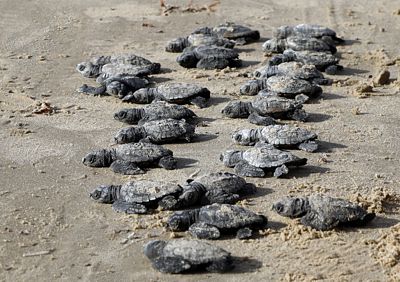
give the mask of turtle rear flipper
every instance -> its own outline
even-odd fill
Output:
[[[203,108],[207,107],[207,105],[208,99],[207,99],[203,97],[198,96],[193,98],[190,101],[190,103],[198,107],[199,108]]]
[[[143,205],[142,204],[132,203],[121,201],[117,201],[113,203],[112,208],[113,210],[117,212],[121,212],[129,214],[144,214],[147,212],[147,208]]]
[[[212,272],[224,272],[233,269],[233,263],[231,258],[223,257],[225,258],[215,260],[206,267],[206,270]]]
[[[161,272],[166,273],[180,273],[188,270],[192,268],[191,262],[180,257],[159,257],[152,260],[152,264],[154,268]]]
[[[248,117],[248,121],[251,123],[258,125],[266,126],[276,124],[276,123],[275,119],[269,116],[261,116],[255,113],[251,113]]]
[[[166,156],[164,157],[163,157],[159,160],[158,165],[163,168],[167,170],[171,170],[176,169],[177,165],[177,160],[172,156]]]
[[[348,222],[340,223],[341,226],[351,226],[355,227],[359,226],[363,226],[365,225],[376,217],[376,214],[374,213],[367,213],[365,216],[356,220],[353,220]]]
[[[289,170],[286,165],[282,165],[278,167],[277,167],[274,172],[274,177],[278,178],[282,176],[283,175],[284,175],[288,174]]]
[[[227,192],[220,189],[215,189],[208,191],[205,195],[205,196],[203,200],[202,199],[203,204],[211,204],[215,203],[224,204],[233,204],[237,202],[239,200],[240,196],[237,194]]]
[[[236,234],[236,237],[241,240],[246,239],[248,239],[252,237],[253,233],[252,229],[248,228],[249,227],[246,227],[239,229]]]
[[[307,152],[313,152],[317,150],[318,148],[318,143],[317,143],[314,141],[308,141],[306,142],[300,143],[298,146],[299,149]]]
[[[333,81],[332,79],[324,78],[314,78],[313,80],[312,78],[312,83],[320,85],[330,85],[334,82]]]
[[[297,109],[292,112],[294,113],[291,113],[287,114],[288,117],[294,120],[305,122],[309,116],[303,109]]]
[[[330,75],[334,75],[337,74],[338,71],[343,70],[343,66],[339,65],[331,65],[327,67],[326,67],[324,71],[326,71],[324,72]]]
[[[143,174],[146,172],[139,167],[138,167],[136,163],[125,161],[119,160],[117,160],[113,162],[110,167],[115,173],[118,173],[126,175],[132,175]]]
[[[265,174],[264,170],[258,167],[254,166],[242,161],[243,162],[239,162],[235,167],[235,171],[238,175],[242,176],[255,177],[264,177],[265,175]]]
[[[78,92],[90,95],[108,95],[110,94],[106,93],[106,87],[107,86],[103,85],[99,87],[88,86],[87,84],[83,84],[82,86],[77,89]]]
[[[158,202],[158,206],[162,209],[160,210],[172,210],[179,209],[180,207],[176,198],[175,197],[170,195],[163,198]]]
[[[328,230],[332,229],[337,226],[340,222],[340,221],[335,218],[331,217],[328,218],[321,213],[316,212],[318,211],[310,210],[305,216],[301,217],[301,223],[304,225],[309,226],[315,229],[325,231],[323,230]]]
[[[198,239],[218,239],[220,236],[220,232],[218,228],[212,225],[202,222],[198,222],[200,223],[195,223],[190,226],[188,230],[190,234],[194,237]]]

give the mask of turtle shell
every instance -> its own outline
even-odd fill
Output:
[[[328,52],[303,51],[295,51],[294,53],[296,57],[296,60],[300,61],[305,64],[315,65],[317,68],[322,69],[326,68],[327,66],[334,65],[339,63],[339,60],[340,59]],[[293,52],[292,50],[288,50],[284,52],[284,54],[286,53]]]
[[[203,45],[197,47],[193,49],[193,51],[197,58],[199,59],[207,57],[223,58],[228,60],[233,59],[237,59],[239,56],[237,52],[235,50],[227,48],[214,46],[209,46]]]
[[[290,152],[282,151],[276,148],[272,145],[266,144],[263,146],[251,148],[243,152],[243,159],[248,163],[256,167],[263,168],[275,168],[280,166],[284,164],[289,164],[301,160]]]
[[[110,63],[115,64],[128,64],[136,66],[142,66],[151,65],[152,63],[151,61],[142,57],[138,56],[134,54],[121,54],[117,55],[114,55],[110,56]]]
[[[261,116],[276,113],[284,113],[295,110],[298,106],[295,101],[282,97],[275,95],[269,95],[267,96],[256,96],[256,97],[251,103],[252,107],[258,114],[263,115]]]
[[[232,39],[232,40],[244,37],[251,36],[253,37],[256,31],[251,29],[248,27],[229,22],[222,24],[218,25],[213,28],[213,32],[223,37],[228,39]]]
[[[313,93],[314,89],[313,85],[309,82],[305,80],[297,78],[287,76],[283,75],[276,75],[268,78],[267,83],[267,89],[272,92],[283,94],[295,94],[293,95],[304,93]]]
[[[131,76],[143,76],[150,75],[153,71],[153,66],[151,65],[147,65],[139,66],[128,64],[116,63],[114,64],[107,64],[102,67],[102,73],[105,78],[121,75],[122,76],[128,75]]]
[[[218,172],[216,173],[211,173],[194,179],[194,181],[200,183],[209,191],[215,189],[219,189],[231,192],[232,193],[237,193],[243,189],[247,184],[246,180],[239,176],[238,175],[226,172]]]
[[[285,125],[271,125],[265,127],[261,129],[261,133],[260,133],[262,140],[270,144],[277,145],[293,145],[301,143],[305,141],[317,139],[317,135],[315,133],[303,128],[293,126]]]
[[[134,181],[128,182],[123,185],[120,190],[120,200],[131,203],[147,203],[151,202],[156,201],[168,195],[176,194],[181,192],[182,188],[178,185],[173,183],[154,181],[143,180]]]
[[[174,102],[184,101],[193,97],[200,96],[206,98],[210,98],[210,93],[208,89],[195,84],[183,83],[166,83],[159,86],[158,85],[157,90],[167,101]]]
[[[147,120],[166,119],[164,118],[182,119],[195,117],[197,115],[193,111],[181,105],[173,104],[168,103],[164,101],[157,101],[144,106],[145,115]]]
[[[299,62],[285,62],[276,66],[272,66],[272,68],[275,68],[278,74],[281,74],[298,78],[307,80],[315,78],[323,78],[323,76],[321,72],[317,70],[317,68],[313,65],[306,64],[306,65]]]
[[[212,45],[219,46],[223,46],[229,48],[233,48],[234,46],[234,42],[232,42],[226,39],[221,38],[213,34],[195,33],[188,35],[188,41],[190,44],[190,46],[196,46],[205,45],[209,46]]]
[[[173,155],[172,151],[165,148],[159,145],[149,143],[139,142],[135,143],[124,144],[117,146],[115,149],[114,147],[115,157],[116,160],[127,161],[137,163],[152,163],[157,161],[161,158],[165,156],[171,156]]]
[[[171,141],[184,136],[190,136],[194,135],[195,126],[191,125],[187,123],[183,120],[169,119],[165,119],[161,120],[156,120],[147,122],[142,125],[147,135],[151,136],[151,139],[155,141],[167,141],[171,140]]]
[[[291,36],[286,39],[286,44],[285,49],[291,49],[297,51],[308,50],[320,52],[330,52],[334,53],[336,52],[336,48],[322,40],[313,37],[295,36]]]
[[[336,37],[336,32],[331,29],[328,28],[320,25],[310,24],[300,24],[295,26],[294,25],[293,30],[294,34],[302,34],[307,36],[316,37],[328,36],[332,37]]]

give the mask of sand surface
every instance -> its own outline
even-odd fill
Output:
[[[167,16],[161,15],[158,1],[118,0],[57,1],[43,0],[21,1],[1,0],[0,5],[1,14],[0,69],[0,279],[6,281],[264,281],[294,281],[315,280],[338,281],[382,281],[399,279],[399,201],[396,193],[399,189],[400,125],[398,69],[399,60],[400,6],[397,0],[369,1],[331,1],[304,0],[296,1],[222,0],[214,12],[185,13],[173,12]],[[233,120],[222,118],[220,112],[226,102],[237,97],[240,84],[247,80],[243,75],[251,72],[268,59],[261,53],[261,45],[278,25],[299,23],[316,23],[332,27],[348,44],[338,47],[345,70],[341,75],[333,76],[334,86],[325,87],[322,98],[304,107],[312,116],[303,126],[318,132],[322,149],[313,154],[295,151],[297,155],[309,158],[309,165],[294,171],[285,179],[247,179],[259,187],[258,193],[240,204],[269,217],[270,228],[252,240],[242,241],[233,238],[214,242],[238,257],[234,272],[225,274],[164,275],[155,271],[141,253],[142,245],[152,238],[168,238],[172,235],[163,229],[162,224],[168,213],[160,213],[144,216],[127,216],[113,212],[110,206],[93,203],[87,195],[98,184],[122,183],[130,179],[158,179],[181,183],[192,174],[200,170],[199,174],[225,169],[218,159],[219,152],[232,146],[229,134],[233,129],[249,126],[246,120]],[[94,55],[104,55],[132,52],[161,63],[164,72],[153,77],[156,82],[175,81],[195,82],[209,88],[213,95],[210,108],[194,109],[199,116],[206,118],[205,126],[197,128],[199,135],[195,143],[167,145],[179,159],[179,169],[172,171],[153,169],[143,176],[129,177],[117,175],[108,169],[95,169],[82,166],[81,159],[89,150],[109,146],[114,132],[124,126],[111,118],[114,112],[127,106],[114,97],[89,97],[74,91],[83,83],[95,83],[81,77],[75,70],[75,65]],[[263,39],[258,43],[237,47],[246,66],[240,69],[221,72],[183,69],[175,63],[176,54],[164,53],[164,45],[169,39],[186,34],[198,27],[217,24],[229,20],[259,29]],[[303,195],[319,192],[358,201],[377,213],[377,218],[366,228],[339,229],[331,232],[315,232],[271,212],[271,204],[282,195]],[[376,72],[387,67],[391,73],[392,84],[376,87],[365,99],[353,94],[362,82],[370,83]],[[45,102],[55,109],[53,114],[33,114]],[[187,5],[185,1],[169,1],[173,4]]]

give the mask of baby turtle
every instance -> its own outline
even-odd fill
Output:
[[[234,40],[236,44],[241,45],[243,45],[252,42],[258,41],[260,38],[260,34],[258,30],[252,30],[251,28],[241,25],[236,24],[231,22],[229,22],[222,24],[218,25],[213,28],[213,32],[218,35],[227,39]]]
[[[293,61],[291,62],[286,62],[276,65],[269,65],[269,64],[258,69],[254,72],[254,76],[258,78],[266,78],[278,75],[283,76],[287,76],[306,80],[314,84],[324,85],[328,85],[332,84],[332,80],[324,78],[323,74],[313,65],[306,65],[302,63]]]
[[[191,235],[199,239],[219,239],[222,233],[236,233],[239,239],[246,239],[252,237],[252,229],[260,229],[265,227],[267,223],[267,219],[265,216],[257,214],[247,209],[235,205],[225,204],[216,204],[205,206],[198,209],[178,211],[169,217],[167,224],[169,229],[173,231],[184,231],[188,230]]]
[[[168,170],[175,169],[177,164],[176,160],[173,156],[173,152],[159,145],[143,142],[121,145],[108,149],[95,150],[87,154],[82,160],[83,164],[92,167],[110,167],[114,172],[129,175],[142,174],[146,172],[142,168],[154,166],[162,167]]]
[[[110,66],[113,65],[119,66],[122,65],[129,65],[133,67],[137,67],[137,70],[135,74],[132,75],[137,76],[136,74],[145,75],[153,73],[158,73],[160,70],[160,63],[154,63],[142,57],[138,56],[134,54],[121,54],[119,55],[103,56],[95,57],[86,62],[82,62],[77,65],[76,70],[80,73],[85,77],[97,77],[105,71],[106,73],[109,72]],[[125,73],[118,73],[114,73],[114,75],[109,75],[106,77],[111,77],[120,74],[126,74]],[[109,65],[106,67],[106,71],[103,69],[105,65]],[[140,68],[143,68],[143,71],[140,71]]]
[[[167,207],[163,209],[180,209],[196,205],[206,205],[215,203],[224,204],[222,203],[231,204],[236,203],[240,198],[240,197],[254,193],[256,189],[255,185],[249,183],[244,179],[238,175],[226,172],[217,172],[208,174],[192,179],[187,180],[186,185],[183,185],[183,192],[178,198],[174,199],[171,196],[165,203]]]
[[[208,46],[202,45],[202,46],[186,48],[181,55],[177,57],[177,61],[182,67],[189,68],[212,69],[222,69],[228,67],[240,67],[242,62],[238,59],[239,55],[235,50],[216,46]]]
[[[293,36],[301,36],[318,38],[329,37],[336,43],[344,43],[344,39],[338,38],[335,31],[326,27],[320,25],[310,24],[300,24],[293,26],[281,26],[274,31],[274,37],[281,39],[287,38]]]
[[[172,40],[167,43],[165,50],[168,52],[182,52],[185,48],[190,47],[195,47],[203,45],[212,46],[217,46],[231,49],[235,46],[235,42],[218,36],[216,34],[208,33],[193,33],[186,37],[180,37]]]
[[[252,102],[233,101],[229,102],[226,107],[222,110],[222,114],[231,118],[248,118],[249,122],[254,124],[267,126],[268,125],[275,124],[275,118],[282,119],[292,119],[300,121],[304,121],[308,118],[308,114],[302,109],[302,103],[294,100],[272,95],[267,97],[257,96]]]
[[[317,134],[306,129],[294,126],[286,125],[271,125],[260,128],[254,129],[244,129],[237,131],[232,134],[232,138],[235,143],[242,145],[253,145],[260,141],[268,143],[280,148],[291,148],[296,147],[302,150],[309,152],[313,152],[317,150],[318,144],[313,140],[317,139]]]
[[[294,61],[309,65],[314,65],[318,70],[326,72],[328,74],[335,74],[339,71],[343,69],[343,66],[339,65],[339,58],[332,54],[328,52],[303,51],[296,51],[289,49],[283,52],[282,54],[278,54],[274,56],[269,60],[268,65],[272,66],[273,65],[278,65],[285,62],[290,62]]]
[[[280,200],[273,205],[273,209],[279,214],[286,217],[297,218],[299,217],[302,224],[318,230],[329,230],[339,226],[358,226],[365,225],[375,217],[375,213],[369,213],[363,208],[356,204],[343,199],[330,197],[324,195],[316,194],[306,197],[286,197]]]
[[[260,142],[253,147],[245,151],[237,150],[228,150],[219,157],[226,167],[234,167],[235,171],[238,175],[249,177],[262,177],[266,176],[267,172],[272,171],[275,177],[279,177],[289,172],[288,166],[301,166],[307,164],[307,159],[298,157],[289,152],[276,149],[273,145]]]
[[[164,273],[173,273],[173,274],[191,271],[205,270],[211,272],[224,272],[233,268],[233,261],[230,253],[219,247],[215,246],[203,241],[182,239],[169,240],[171,241],[154,240],[147,243],[144,247],[144,254],[152,263],[153,268]]]
[[[136,91],[135,92],[125,96],[122,100],[125,102],[131,102],[143,104],[147,104],[153,102],[151,101],[160,100],[176,104],[187,104],[187,103],[195,105],[200,108],[203,108],[207,106],[207,102],[210,97],[210,92],[207,88],[199,86],[195,84],[183,83],[166,83],[154,88],[143,88]]]
[[[114,114],[114,119],[129,124],[144,124],[145,122],[164,119],[169,119],[169,118],[178,120],[183,119],[191,123],[194,123],[194,119],[198,116],[191,110],[181,105],[174,104],[170,104],[164,101],[157,101],[152,103],[141,108],[123,109]]]
[[[334,42],[328,37],[324,37],[320,39],[319,38],[300,36],[293,36],[283,39],[273,38],[265,42],[262,46],[263,51],[267,53],[281,53],[287,49],[291,49],[297,51],[302,51],[306,50],[320,52],[329,52],[333,54],[337,52]]]
[[[115,96],[121,99],[129,93],[133,92],[139,89],[146,87],[149,83],[148,79],[141,78],[134,76],[130,76],[116,75],[106,79],[101,82],[101,86],[97,87],[88,86],[87,84],[82,85],[77,91],[81,93],[89,94],[94,95],[110,95]]]
[[[131,181],[121,185],[102,185],[93,190],[90,194],[90,197],[94,200],[101,203],[112,204],[113,211],[124,212],[130,214],[143,214],[148,212],[148,209],[156,209],[160,201],[162,201],[165,196],[176,196],[182,192],[182,187],[173,183],[155,181],[141,180],[137,181]]]
[[[310,97],[315,97],[319,96],[323,92],[321,87],[306,80],[298,78],[282,75],[276,75],[271,77],[252,80],[248,81],[240,87],[240,93],[243,95],[255,95],[262,90],[275,93],[277,95],[292,99],[296,97],[297,95],[302,94],[306,95]]]
[[[137,142],[143,139],[146,139],[152,143],[166,143],[177,140],[182,139],[187,140],[185,141],[190,142],[195,133],[195,126],[187,123],[186,124],[186,120],[164,119],[162,120],[155,120],[147,122],[139,126],[135,126],[121,129],[117,133],[114,138],[115,142],[118,144],[130,143]]]

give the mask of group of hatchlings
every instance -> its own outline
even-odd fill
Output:
[[[238,239],[252,238],[254,230],[267,228],[267,218],[234,204],[244,196],[254,193],[257,188],[242,177],[263,177],[271,173],[276,177],[288,174],[288,167],[304,166],[308,160],[283,149],[296,148],[312,153],[318,148],[317,137],[315,133],[300,127],[280,124],[275,119],[291,119],[306,122],[308,115],[302,107],[304,103],[322,93],[321,85],[327,85],[332,82],[321,73],[334,74],[342,69],[336,56],[336,45],[343,42],[333,30],[317,25],[301,24],[296,26],[282,26],[275,31],[274,37],[263,44],[263,50],[268,53],[279,53],[270,59],[268,63],[254,72],[254,78],[240,87],[240,94],[256,96],[252,102],[230,101],[221,112],[228,118],[247,118],[249,122],[261,126],[254,129],[241,129],[232,134],[233,143],[253,147],[243,150],[227,150],[221,154],[220,159],[225,166],[233,168],[236,174],[225,172],[210,173],[194,179],[189,179],[181,185],[173,183],[148,180],[132,181],[122,185],[103,185],[96,188],[89,196],[97,202],[112,204],[113,210],[130,214],[144,214],[153,209],[176,210],[168,219],[167,226],[171,231],[186,231],[196,239],[217,239],[226,234],[235,234]],[[94,77],[101,86],[95,87],[84,85],[77,90],[82,93],[97,95],[113,95],[125,102],[148,104],[141,108],[124,109],[114,114],[115,119],[133,126],[119,130],[113,138],[118,145],[90,152],[82,159],[85,165],[93,167],[110,167],[114,172],[129,175],[144,174],[146,168],[159,166],[168,170],[178,167],[172,151],[159,145],[181,139],[190,142],[195,135],[195,130],[198,119],[195,113],[183,104],[191,104],[200,108],[206,107],[210,96],[209,89],[194,84],[184,83],[165,83],[153,88],[149,75],[160,72],[160,64],[132,54],[97,57],[77,65],[77,70],[85,77]],[[166,52],[182,52],[176,60],[184,68],[218,69],[229,67],[240,67],[241,62],[234,46],[250,43],[261,39],[258,31],[231,22],[211,28],[199,28],[189,35],[172,40],[166,46]],[[221,272],[233,268],[233,261],[229,252],[201,240],[177,239],[168,241],[156,240],[144,245],[144,253],[151,261],[154,268],[162,272],[177,273],[200,269]],[[286,197],[273,204],[273,210],[284,217],[301,218],[301,224],[320,230],[328,230],[340,225],[362,225],[373,219],[375,215],[348,201],[318,194],[305,197]]]

